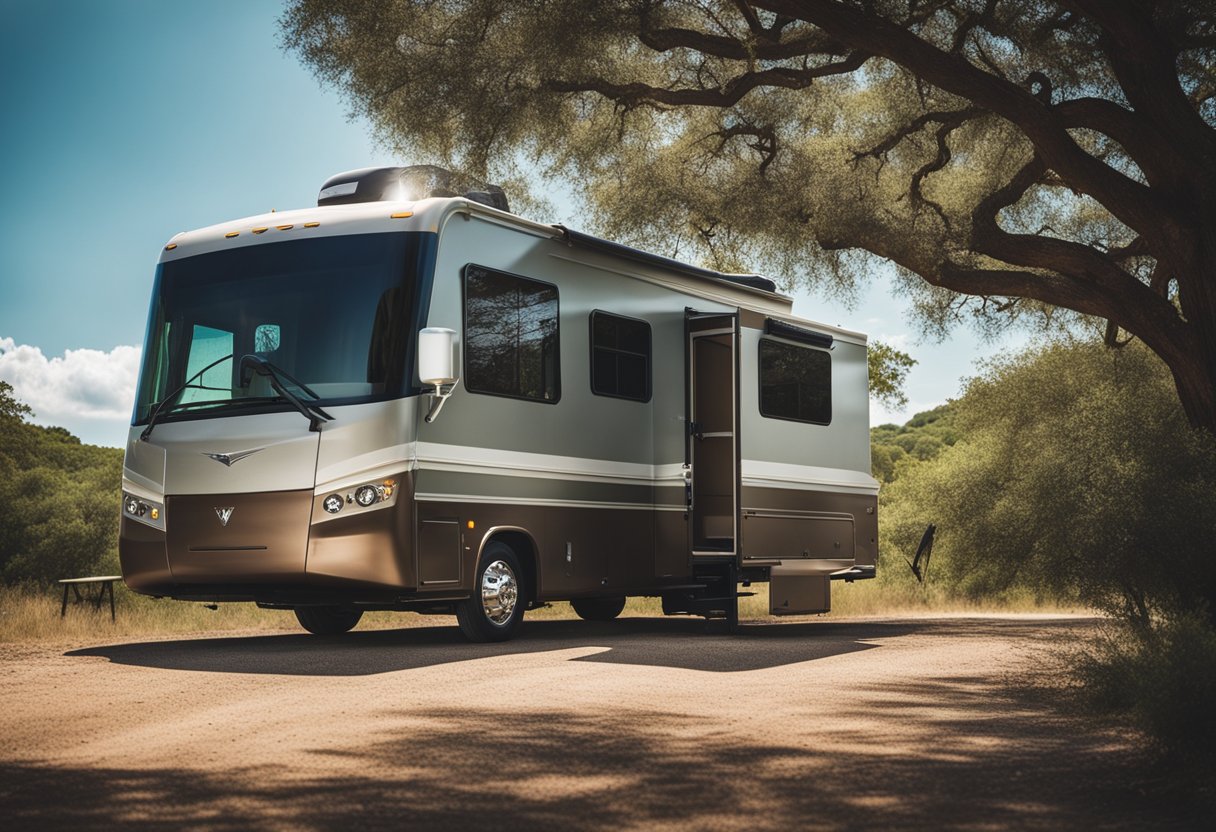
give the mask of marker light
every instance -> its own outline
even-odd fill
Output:
[[[154,507],[150,511],[150,516],[152,520],[159,520],[159,509]]]
[[[355,499],[358,504],[363,507],[367,507],[372,505],[378,500],[379,495],[375,486],[365,485],[356,490],[355,495]]]
[[[343,500],[341,496],[336,494],[330,494],[323,502],[323,507],[326,512],[333,514],[339,513],[343,507]]]

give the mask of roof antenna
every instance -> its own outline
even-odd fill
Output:
[[[913,560],[909,561],[905,559],[919,583],[923,583],[925,580],[935,538],[936,528],[935,524],[929,524],[923,535]]]

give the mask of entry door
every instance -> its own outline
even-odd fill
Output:
[[[738,550],[740,482],[738,420],[738,319],[736,314],[701,314],[689,312],[686,318],[688,337],[688,461],[690,468],[691,549],[694,556],[735,555]]]

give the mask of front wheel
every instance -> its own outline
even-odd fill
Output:
[[[610,596],[593,598],[575,599],[570,602],[574,610],[579,617],[588,621],[609,621],[615,619],[624,609],[626,602],[625,596]]]
[[[354,628],[362,617],[363,611],[352,607],[338,606],[310,606],[295,608],[296,616],[302,627],[311,633],[319,635],[333,635],[345,633]]]
[[[494,541],[486,546],[479,561],[473,596],[461,602],[457,608],[457,619],[462,632],[470,640],[476,642],[503,641],[510,639],[520,627],[527,602],[527,592],[520,580],[522,573],[517,556],[511,548],[502,542]]]

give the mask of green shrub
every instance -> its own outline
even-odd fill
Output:
[[[958,440],[927,461],[900,460],[893,483],[883,489],[880,530],[884,566],[905,572],[899,556],[913,552],[927,523],[938,525],[933,579],[968,597],[984,597],[1015,587],[1067,601],[1076,598],[1147,628],[1155,615],[1216,608],[1216,559],[1210,556],[1212,530],[1216,528],[1216,439],[1187,425],[1166,367],[1147,348],[1135,343],[1115,352],[1093,342],[1062,342],[995,362],[967,385],[964,395],[951,406]]]
[[[1216,632],[1203,615],[1188,614],[1161,621],[1147,629],[1123,626],[1110,633],[1079,659],[1077,672],[1087,704],[1098,712],[1127,715],[1179,763],[1211,765],[1216,761]]]
[[[49,584],[60,578],[116,572],[122,450],[85,445],[63,428],[41,428],[24,421],[31,411],[12,396],[12,387],[0,381],[0,580],[9,585],[24,583]]]

